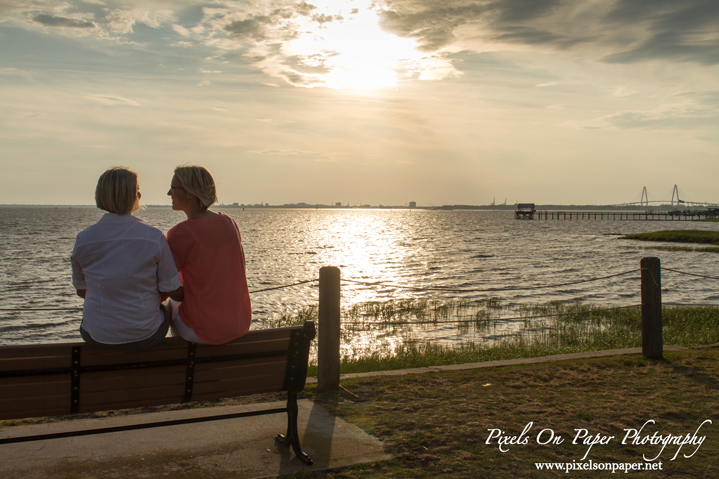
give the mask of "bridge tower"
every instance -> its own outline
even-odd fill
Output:
[[[649,206],[648,193],[645,185],[643,188],[642,195],[640,201],[640,205],[643,206]]]
[[[676,195],[676,198],[677,206],[680,204],[684,204],[684,201],[679,198],[679,193],[677,185],[675,183],[674,188],[672,194],[671,205],[674,206],[674,199]]]

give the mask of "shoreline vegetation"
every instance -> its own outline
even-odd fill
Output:
[[[410,300],[356,305],[342,314],[342,354],[340,368],[341,374],[379,371],[535,357],[582,352],[641,347],[641,311],[639,306],[616,308],[576,303],[554,302],[531,306],[516,306],[491,299],[483,302]],[[719,306],[665,306],[662,310],[664,344],[691,347],[719,343]],[[455,328],[458,339],[456,345],[442,345],[430,340],[425,341],[412,339],[412,329],[445,327],[449,324]],[[393,349],[372,347],[365,350],[353,348],[356,331],[374,330],[379,342],[385,334],[404,339]],[[308,320],[317,321],[317,309],[309,306],[292,315],[283,316],[274,322],[273,326],[301,324]],[[317,364],[313,358],[307,376],[317,376]]]
[[[663,242],[689,244],[712,245],[710,246],[668,246],[656,245],[644,247],[641,249],[647,249],[671,251],[706,252],[719,253],[719,232],[712,231],[692,230],[666,230],[653,232],[632,234],[622,236],[622,239],[627,239],[648,242]],[[700,220],[714,222],[718,220]]]

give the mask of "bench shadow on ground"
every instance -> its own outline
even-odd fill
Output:
[[[295,455],[292,446],[286,446],[279,440],[275,440],[275,449],[281,456],[278,474],[288,474],[301,469],[327,469],[338,465],[331,459],[338,454],[333,449],[333,441],[337,421],[335,416],[330,414],[319,404],[313,403],[311,411],[305,422],[301,416],[300,420],[304,423],[304,430],[300,437],[300,441],[304,452],[312,458],[313,462],[312,466],[307,466]]]

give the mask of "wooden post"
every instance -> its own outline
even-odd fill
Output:
[[[642,350],[644,357],[652,359],[661,359],[663,355],[662,318],[661,286],[660,267],[660,259],[655,257],[645,257],[640,261],[641,269],[641,298],[642,306],[641,310],[642,318]]]
[[[339,389],[340,367],[340,269],[336,267],[321,267],[319,275],[318,343],[318,389],[322,391]]]

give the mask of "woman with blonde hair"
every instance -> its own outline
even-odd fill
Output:
[[[169,296],[181,301],[183,293],[179,275],[174,263],[171,251],[163,233],[131,214],[140,208],[140,195],[137,173],[123,167],[114,167],[100,175],[95,193],[97,207],[107,212],[98,222],[79,233],[71,256],[72,280],[78,295],[84,299],[83,317],[80,329],[82,338],[89,344],[140,349],[159,343],[166,335],[170,325],[169,313],[161,306],[162,296]]]
[[[185,212],[187,219],[169,230],[167,237],[178,270],[183,278],[184,298],[182,302],[170,301],[172,315],[173,331],[190,342],[209,344],[222,344],[241,337],[248,332],[251,320],[251,308],[245,268],[245,259],[239,230],[236,224],[229,216],[211,211],[209,207],[217,201],[215,182],[208,170],[199,166],[180,166],[175,169],[168,194],[172,199],[172,210]]]

